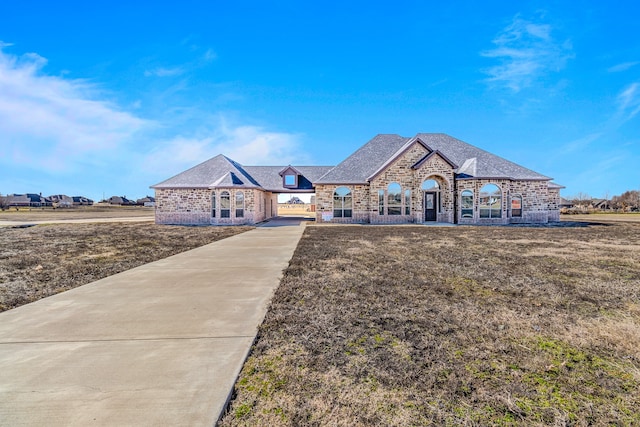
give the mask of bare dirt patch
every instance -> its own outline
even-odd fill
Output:
[[[135,267],[150,262],[213,242],[248,230],[253,227],[197,227],[167,226],[144,223],[110,224],[59,224],[41,225],[28,228],[0,228],[0,311],[10,309]]]
[[[465,227],[308,227],[275,295],[256,342],[235,387],[235,397],[221,425],[587,425],[640,425],[640,225],[629,223],[575,228]]]

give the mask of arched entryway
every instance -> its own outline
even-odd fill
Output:
[[[438,213],[441,213],[441,205],[442,201],[440,184],[435,179],[431,178],[424,181],[421,186],[421,189],[423,193],[423,200],[424,222],[432,222],[437,221]]]

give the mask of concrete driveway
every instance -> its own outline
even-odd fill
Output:
[[[304,221],[273,220],[266,226],[118,274],[0,314],[0,426],[40,425],[57,426],[150,426],[167,425],[212,426],[218,419],[266,312],[268,303],[304,230]]]

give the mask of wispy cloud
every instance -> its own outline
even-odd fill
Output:
[[[624,121],[631,119],[637,115],[640,111],[640,87],[639,83],[635,82],[626,87],[617,97],[618,109],[618,116]]]
[[[168,77],[176,76],[184,74],[186,71],[184,67],[173,67],[171,68],[160,67],[150,70],[145,70],[144,74],[145,76]]]
[[[220,153],[246,164],[285,164],[306,161],[300,135],[269,130],[267,126],[248,125],[239,119],[232,123],[220,112],[215,119],[195,106],[183,108],[176,118],[167,117],[146,119],[141,118],[145,113],[141,102],[136,101],[127,110],[108,100],[111,94],[100,89],[100,85],[88,81],[46,74],[46,59],[34,53],[14,55],[0,49],[0,159],[0,192],[41,191],[45,193],[67,192],[99,197],[103,191],[115,194],[144,195],[148,186]]]
[[[192,46],[189,48],[191,59],[179,65],[169,66],[149,66],[144,72],[144,77],[174,77],[184,75],[207,66],[217,59],[217,54],[212,48],[206,49],[202,54],[202,49],[197,46]],[[198,56],[194,56],[195,52]]]
[[[34,53],[28,53],[20,56],[8,54],[0,50],[0,107],[0,133],[3,139],[0,162],[9,162],[39,169],[56,170],[62,167],[69,168],[68,159],[74,156],[88,158],[99,153],[110,152],[133,141],[136,134],[152,124],[121,109],[105,99],[106,94],[100,92],[96,86],[84,80],[75,80],[43,74],[42,69],[47,63],[46,59]]]
[[[618,64],[607,69],[608,72],[620,72],[625,71],[639,64],[640,64],[640,61],[633,61],[629,62],[626,62]]]
[[[564,67],[567,60],[573,57],[572,48],[570,41],[557,42],[552,35],[553,29],[551,25],[522,18],[520,15],[516,15],[510,24],[501,31],[493,40],[494,48],[480,52],[482,56],[496,59],[499,63],[482,71],[490,77],[486,81],[503,85],[516,92],[533,84],[533,82],[550,72],[558,71]]]
[[[180,135],[160,143],[154,151],[143,162],[149,170],[161,169],[177,172],[192,166],[218,154],[223,154],[244,165],[284,165],[292,163],[305,163],[308,159],[301,149],[301,135],[282,132],[270,131],[260,126],[246,125],[229,125],[225,119],[221,119],[210,128],[199,131],[199,136],[188,136]]]

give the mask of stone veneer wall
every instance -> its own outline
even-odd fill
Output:
[[[512,181],[509,195],[518,195],[522,196],[522,217],[514,217],[510,218],[510,223],[547,223],[549,219],[549,202],[548,181]]]
[[[316,221],[319,223],[323,222],[340,223],[369,223],[369,217],[368,206],[369,190],[368,185],[355,184],[353,185],[317,185],[315,189],[316,201]],[[335,190],[339,187],[347,187],[351,191],[352,199],[352,218],[333,218],[333,197]],[[325,216],[330,215],[332,219],[328,221],[323,220],[323,213]]]
[[[548,222],[556,222],[560,221],[560,188],[555,188],[553,189],[548,189],[549,198],[548,199]]]
[[[189,189],[156,189],[156,206],[155,215],[157,224],[196,225],[235,225],[254,224],[277,215],[277,194],[254,189],[219,188],[214,190],[208,189]],[[229,192],[231,205],[230,218],[220,218],[220,196],[223,191]],[[235,218],[236,209],[235,197],[238,192],[242,192],[244,196],[244,208],[243,217]],[[216,195],[216,210],[215,217],[211,217],[211,197],[214,191]],[[272,206],[274,214],[270,211]]]
[[[457,212],[459,224],[498,224],[521,223],[548,223],[550,216],[550,210],[548,181],[536,181],[526,180],[520,181],[476,179],[459,179],[456,184]],[[502,196],[502,217],[495,219],[479,218],[479,191],[485,184],[494,184],[501,188]],[[473,219],[461,219],[460,194],[467,189],[474,192],[474,200]],[[512,217],[510,207],[511,197],[517,195],[522,196],[522,217]]]
[[[155,217],[157,224],[198,225],[209,224],[211,219],[210,211],[211,203],[210,199],[211,195],[211,190],[207,189],[200,189],[183,188],[179,189],[155,189],[155,196],[156,200]]]
[[[455,194],[454,189],[454,174],[452,166],[436,154],[415,171],[415,190],[416,199],[414,202],[414,214],[418,223],[424,223],[424,210],[423,206],[424,198],[422,188],[422,183],[429,179],[434,179],[440,185],[441,210],[437,214],[437,222],[454,223],[454,217]]]
[[[441,209],[437,217],[438,221],[452,223],[454,219],[454,193],[453,184],[454,176],[452,166],[436,154],[416,170],[410,168],[429,153],[421,144],[416,143],[372,180],[370,184],[343,185],[351,190],[353,203],[353,213],[352,218],[333,218],[328,222],[337,223],[364,223],[383,224],[424,222],[422,183],[428,179],[434,179],[440,184],[441,204]],[[388,185],[394,182],[401,186],[402,198],[401,215],[380,215],[378,207],[378,190],[384,190],[386,202]],[[342,185],[316,185],[316,219],[318,223],[327,222],[323,218],[323,214],[333,215],[333,195],[336,189]],[[404,194],[407,189],[411,190],[411,199],[410,214],[405,216],[405,198]]]

